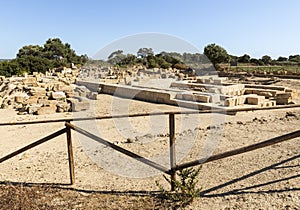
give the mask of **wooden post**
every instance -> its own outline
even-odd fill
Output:
[[[69,167],[70,177],[70,182],[72,186],[75,182],[75,178],[74,161],[73,150],[72,143],[71,128],[67,126],[66,125],[67,133],[66,131],[67,136],[67,140],[68,154]],[[70,121],[66,121],[69,123],[70,123]]]
[[[171,174],[170,172],[171,178],[171,191],[174,191],[175,189],[176,172],[175,168],[176,164],[176,158],[175,141],[175,119],[174,114],[169,114],[169,134],[170,158]]]

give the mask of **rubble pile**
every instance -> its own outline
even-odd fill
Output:
[[[97,81],[107,83],[113,83],[129,85],[134,82],[138,82],[144,79],[161,79],[172,78],[178,80],[182,80],[187,79],[188,74],[182,72],[182,71],[175,68],[170,68],[166,69],[160,68],[154,68],[148,69],[144,66],[140,65],[136,65],[126,69],[121,69],[117,67],[113,67],[103,66],[99,67],[90,65],[92,66],[86,66],[82,69],[80,74],[77,77],[81,80]]]
[[[75,85],[77,75],[79,71],[70,69],[62,68],[64,69],[55,70],[46,73],[46,75],[39,73],[35,73],[32,75],[25,75],[21,77],[9,77],[11,78],[0,77],[0,108],[5,109],[15,109],[19,115],[30,114],[36,114],[38,115],[58,113],[73,111],[81,111],[87,109],[89,104],[87,101],[86,97],[93,99],[97,99],[97,93],[92,93],[85,87]]]

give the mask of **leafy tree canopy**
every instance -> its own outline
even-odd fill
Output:
[[[208,56],[207,57],[214,65],[222,63],[226,63],[229,62],[230,58],[230,57],[227,52],[224,48],[218,45],[214,44],[208,44],[204,49],[204,55]]]
[[[76,65],[81,65],[85,63],[88,59],[87,55],[77,55],[73,49],[71,49],[71,45],[67,43],[64,44],[58,37],[53,39],[48,39],[43,46],[35,45],[30,45],[24,46],[19,50],[15,59],[6,62],[2,62],[0,66],[0,74],[5,76],[18,75],[24,73],[24,72],[31,73],[35,71],[44,73],[51,68],[56,67],[66,66],[71,63],[73,63]]]

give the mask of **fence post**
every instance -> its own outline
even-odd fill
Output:
[[[72,143],[71,128],[68,126],[66,126],[67,132],[66,131],[67,136],[67,140],[68,154],[69,167],[70,177],[70,182],[72,186],[75,182],[75,178],[74,161],[73,150]],[[69,123],[70,123],[70,121],[66,121]]]
[[[175,189],[176,172],[175,168],[176,164],[176,158],[175,141],[175,119],[174,114],[169,114],[169,135],[170,157],[171,175],[171,191],[174,191]]]

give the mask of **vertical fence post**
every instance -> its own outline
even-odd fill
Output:
[[[67,140],[68,154],[69,168],[70,176],[70,180],[72,186],[75,182],[75,178],[74,161],[73,150],[72,143],[71,128],[67,126],[66,125],[67,133],[66,131],[67,136]],[[70,121],[66,121],[69,123],[70,123]]]
[[[175,119],[174,114],[169,114],[169,135],[170,157],[171,175],[171,191],[174,191],[175,189],[176,171],[174,168],[175,168],[176,164],[176,158],[175,141]]]

